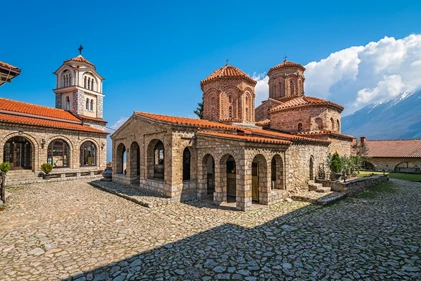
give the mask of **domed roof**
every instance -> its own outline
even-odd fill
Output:
[[[292,62],[285,60],[283,62],[273,67],[268,71],[268,76],[270,72],[277,69],[292,67],[298,67],[305,71],[305,67],[304,67],[300,64]]]
[[[225,79],[242,78],[246,80],[254,85],[258,82],[254,80],[249,76],[239,69],[233,66],[227,64],[224,66],[216,70],[210,75],[205,79],[201,81],[201,86],[211,81],[218,79]]]

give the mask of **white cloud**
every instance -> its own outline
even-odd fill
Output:
[[[251,78],[257,81],[257,83],[255,87],[255,105],[256,107],[260,105],[262,101],[267,99],[268,97],[269,90],[268,81],[269,79],[264,72],[264,74],[258,74],[254,73]]]
[[[111,133],[111,134],[115,131],[128,120],[128,117],[120,117],[120,119],[112,125],[107,128],[109,133]]]
[[[305,95],[313,96],[331,100],[345,106],[344,115],[349,114],[371,103],[383,102],[403,92],[413,92],[421,87],[421,34],[413,34],[401,39],[396,39],[392,37],[386,37],[376,42],[371,42],[363,46],[353,46],[333,53],[318,62],[311,62],[306,65]],[[267,76],[260,74],[254,74],[252,78],[257,80],[256,91],[256,106],[260,105],[260,102],[268,97]]]

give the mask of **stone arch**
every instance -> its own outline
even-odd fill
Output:
[[[1,158],[3,162],[7,162],[5,160],[5,147],[7,142],[11,139],[15,137],[22,137],[29,141],[31,145],[31,167],[32,171],[37,170],[35,169],[40,169],[40,167],[36,167],[37,162],[38,163],[37,159],[39,158],[40,149],[39,148],[39,144],[36,139],[27,133],[21,131],[17,131],[4,136],[1,141],[0,145],[3,149],[0,150],[0,153],[2,153]],[[41,138],[41,142],[42,144],[42,140]]]
[[[361,166],[364,169],[370,171],[375,171],[375,165],[368,161],[362,161]]]
[[[183,176],[182,180],[185,181],[190,181],[192,177],[191,176],[192,157],[190,149],[187,147],[186,147],[183,152],[182,161],[182,176]]]
[[[83,74],[82,80],[83,84],[84,82],[83,87],[86,89],[93,91],[98,91],[98,85],[99,85],[98,81],[96,77],[93,73],[88,71]]]
[[[129,153],[129,171],[128,171],[130,178],[137,178],[137,181],[140,176],[141,163],[140,160],[140,148],[139,144],[135,141],[133,141],[130,146]]]
[[[73,81],[74,74],[73,70],[69,67],[65,67],[61,72],[59,75],[58,87],[61,88],[67,87],[72,85],[74,84]]]
[[[165,180],[165,149],[164,145],[162,141],[158,139],[152,139],[148,145],[147,152],[147,179],[153,179],[163,181]]]
[[[202,162],[202,167],[203,177],[202,175],[203,180],[206,184],[206,194],[208,195],[212,195],[215,191],[215,162],[214,157],[210,154],[208,153],[203,157]]]
[[[237,181],[236,177],[237,171],[237,164],[234,157],[230,154],[226,154],[220,158],[220,169],[221,183],[223,191],[227,196],[227,201],[236,201],[237,191]]]
[[[55,168],[71,168],[72,166],[71,164],[73,160],[71,156],[73,151],[73,145],[68,138],[59,136],[58,138],[57,136],[52,138],[48,141],[47,150],[47,163],[50,163]]]
[[[267,184],[268,186],[267,179],[267,162],[265,158],[262,154],[258,154],[253,158],[251,167],[252,173],[252,201],[259,202],[263,201],[259,198],[261,198],[263,192],[267,192]]]
[[[335,129],[335,123],[333,118],[330,118],[331,126],[331,130],[334,131]]]
[[[420,173],[420,168],[416,163],[408,161],[404,161],[396,165],[394,169],[394,172],[403,173]]]
[[[284,182],[284,168],[283,161],[282,157],[278,154],[276,154],[272,157],[271,164],[271,188],[274,189],[285,189]]]
[[[116,174],[124,174],[125,176],[126,157],[126,148],[124,144],[123,143],[119,143],[116,150],[116,158],[115,162],[116,166]]]
[[[309,180],[314,180],[314,157],[315,156],[311,155],[309,161]]]
[[[88,140],[80,143],[80,151],[79,164],[81,167],[86,166],[97,166],[99,161],[98,160],[98,146],[95,142]]]

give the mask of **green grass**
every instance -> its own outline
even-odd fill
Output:
[[[357,198],[370,198],[370,199],[374,198],[381,193],[393,193],[397,192],[397,189],[392,182],[388,181],[377,185],[367,190],[356,195],[354,196]]]
[[[389,178],[393,178],[398,179],[410,181],[421,181],[421,174],[412,174],[396,173],[392,172],[390,173],[386,172],[385,174],[389,176]],[[362,171],[356,176],[361,178],[370,176],[373,174],[383,174],[383,172],[376,172],[366,171]]]
[[[421,181],[421,174],[412,174],[394,173],[389,173],[389,178],[393,178],[398,179],[410,181]]]

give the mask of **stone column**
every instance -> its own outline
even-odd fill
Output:
[[[251,191],[252,184],[251,173],[251,169],[246,169],[248,168],[246,160],[240,160],[237,166],[236,183],[236,207],[238,210],[245,211],[250,210],[252,205],[252,189]],[[251,167],[251,162],[249,166]]]
[[[222,165],[222,168],[220,163],[215,163],[215,185],[214,200],[213,200],[216,205],[220,205],[222,203],[227,201],[227,190],[226,173],[225,169],[226,169],[225,165]]]

